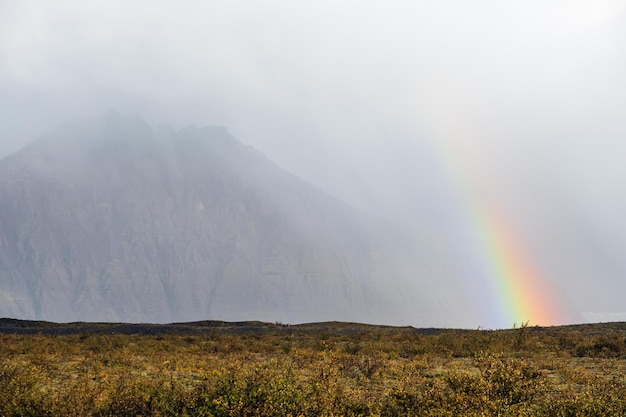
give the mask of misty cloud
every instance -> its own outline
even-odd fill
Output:
[[[470,2],[444,1],[339,2],[145,2],[1,2],[0,15],[0,158],[67,120],[114,109],[178,127],[190,124],[227,126],[236,137],[266,153],[269,158],[330,193],[379,216],[454,242],[457,222],[467,222],[464,205],[495,205],[510,216],[525,246],[565,297],[585,311],[596,311],[601,305],[612,311],[626,308],[614,295],[624,291],[626,232],[620,217],[626,207],[626,170],[620,156],[626,153],[626,8],[622,1],[498,1]]]

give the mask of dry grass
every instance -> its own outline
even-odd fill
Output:
[[[110,334],[110,328],[94,326],[95,333],[82,329],[75,334],[43,327],[29,330],[40,334],[0,334],[0,416],[127,416],[131,415],[248,416],[320,415],[325,416],[626,416],[626,326],[619,324],[540,329],[527,327],[505,331],[442,331],[422,332],[409,328],[394,328],[332,323],[320,325],[296,326],[244,324],[215,327],[180,327],[172,334]]]

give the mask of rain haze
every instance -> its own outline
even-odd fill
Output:
[[[11,154],[34,139],[70,120],[98,115],[111,110],[138,115],[154,125],[220,125],[291,172],[341,200],[412,232],[434,245],[443,245],[458,259],[497,265],[502,241],[492,233],[506,229],[505,238],[541,278],[564,315],[561,322],[626,320],[626,221],[626,164],[626,4],[621,1],[422,1],[268,2],[167,1],[0,1],[0,158]],[[468,294],[479,305],[487,295],[487,283],[477,283]]]

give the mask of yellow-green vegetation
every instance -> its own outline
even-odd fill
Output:
[[[293,326],[252,323],[200,323],[196,325],[127,327],[110,325],[41,325],[0,332],[0,416],[9,416],[417,416],[626,416],[626,323],[547,328],[523,326],[516,329],[496,331],[424,330],[335,323]]]

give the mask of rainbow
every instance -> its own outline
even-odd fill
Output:
[[[554,296],[554,292],[549,286],[545,278],[537,267],[531,260],[528,253],[521,244],[513,228],[499,212],[482,207],[473,213],[475,231],[479,248],[478,252],[488,275],[488,282],[493,288],[492,292],[497,298],[491,302],[496,304],[495,312],[498,316],[489,318],[497,323],[499,327],[508,327],[525,323],[532,325],[554,325],[563,324],[559,298]]]
[[[531,251],[526,248],[510,220],[513,216],[504,209],[497,198],[498,192],[489,179],[494,177],[494,173],[484,172],[490,165],[476,143],[456,139],[453,147],[449,141],[441,140],[435,144],[435,154],[439,156],[442,168],[457,199],[456,203],[463,230],[459,232],[462,244],[461,253],[470,258],[469,265],[468,293],[474,293],[478,308],[482,309],[481,327],[509,328],[513,326],[525,324],[542,326],[564,324],[566,315],[558,297],[539,267],[532,260]],[[435,137],[464,137],[449,131],[450,123],[445,131],[437,130]]]

